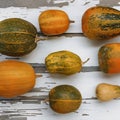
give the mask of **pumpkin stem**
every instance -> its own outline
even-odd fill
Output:
[[[39,73],[36,73],[36,77],[41,77],[43,76]]]
[[[90,59],[91,58],[87,58],[87,60],[81,63],[83,64],[87,63]]]
[[[41,37],[40,35],[40,38],[37,34],[35,40],[36,43],[41,40],[47,40],[49,38],[47,37]]]
[[[74,20],[70,20],[70,23],[75,23],[75,21]]]

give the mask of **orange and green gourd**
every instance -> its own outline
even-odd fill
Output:
[[[55,112],[63,114],[73,112],[77,110],[80,106],[82,102],[82,98],[81,94],[79,90],[73,86],[69,85],[61,85],[57,86],[51,89],[49,93],[49,104],[53,111],[55,111]]]
[[[82,28],[83,34],[87,37],[92,40],[107,40],[117,36],[120,35],[120,11],[116,9],[108,7],[98,6],[94,7],[92,7],[86,10],[82,17]]]
[[[120,43],[108,43],[110,44],[106,44],[102,46],[101,47],[98,52],[98,60],[101,71],[105,72],[106,73],[112,74],[113,73],[120,73]]]

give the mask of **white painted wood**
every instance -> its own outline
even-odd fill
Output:
[[[96,99],[95,90],[97,85],[102,82],[120,85],[120,79],[119,81],[120,76],[119,74],[115,75],[107,75],[99,71],[94,71],[92,72],[82,72],[72,75],[68,76],[60,75],[52,75],[48,73],[39,73],[43,76],[36,79],[36,84],[33,90],[23,95],[16,98],[10,100],[1,98],[0,101],[0,120],[39,120],[81,120],[104,120],[108,119],[111,120],[116,119],[114,120],[119,120],[120,115],[119,114],[120,109],[119,104],[120,106],[120,99],[113,100],[109,102],[101,103]],[[67,2],[68,4],[61,7],[56,5],[54,6],[41,6],[36,8],[18,7],[12,6],[10,7],[0,8],[0,20],[8,18],[15,17],[22,18],[34,24],[38,31],[40,31],[38,23],[38,17],[43,10],[50,9],[60,9],[66,11],[68,14],[70,19],[75,21],[75,23],[71,24],[70,27],[66,33],[80,33],[76,35],[68,36],[64,35],[56,37],[43,41],[39,41],[37,47],[34,51],[27,55],[18,59],[18,60],[30,63],[44,64],[45,57],[50,53],[61,50],[69,50],[77,54],[81,57],[82,61],[85,61],[88,57],[90,60],[82,66],[98,66],[98,60],[97,56],[99,48],[104,44],[109,43],[115,42],[119,42],[120,36],[117,37],[108,41],[98,42],[92,41],[85,37],[79,34],[82,33],[81,26],[81,20],[82,16],[86,9],[93,6],[98,5],[101,3],[99,0],[69,0],[69,2],[66,0],[54,0],[53,4]],[[49,103],[46,103],[45,100],[47,97],[50,89],[56,86],[62,84],[67,84],[72,85],[79,89],[82,95],[83,99],[82,103],[79,109],[73,113],[62,115],[63,114],[58,114],[52,111],[49,106]],[[0,61],[7,59],[16,59],[18,58],[1,55],[0,57]],[[120,5],[116,6],[110,5],[117,9],[120,9]],[[46,0],[48,3],[52,0]]]

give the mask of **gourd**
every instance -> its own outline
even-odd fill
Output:
[[[58,86],[57,86],[51,89],[49,93],[49,104],[53,111],[55,111],[55,112],[63,114],[73,112],[79,108],[82,102],[82,98],[81,94],[79,90],[73,86],[69,85],[60,85]]]
[[[106,83],[100,83],[102,84],[98,84],[96,88],[96,93],[97,99],[103,102],[105,101],[109,101],[116,98],[120,97],[120,86],[116,85],[114,85]]]
[[[43,11],[39,16],[39,20],[38,18],[39,24],[39,26],[42,33],[49,36],[54,35],[58,35],[63,33],[66,32],[69,27],[70,23],[70,22],[74,22],[72,21],[70,21],[68,16],[67,13],[61,10],[47,10]]]
[[[5,60],[0,62],[0,96],[6,98],[11,98],[24,94],[33,89],[33,88],[35,84],[35,80],[36,76],[34,70],[31,65],[27,63],[14,60]]]
[[[35,40],[37,32],[37,31],[33,24],[27,21],[20,18],[10,18],[6,19],[0,22],[0,53],[5,54],[3,55],[14,56],[21,56],[25,55],[29,53],[34,49],[35,49],[37,44],[36,44]]]
[[[48,72],[53,73],[58,73],[68,75],[76,73],[81,71],[82,65],[83,64],[80,57],[76,54],[72,52],[64,50],[60,51],[59,51],[51,53],[45,58],[45,62],[46,68],[48,71]]]
[[[108,43],[110,44],[106,44],[102,46],[101,46],[98,52],[98,60],[99,66],[102,72],[103,71],[105,73],[111,74],[120,73],[120,65],[119,67],[120,63],[120,43]]]
[[[86,10],[82,17],[82,28],[83,34],[87,37],[92,40],[105,40],[110,39],[119,35],[120,35],[120,11],[116,9],[108,7],[98,6],[94,7],[92,7]]]

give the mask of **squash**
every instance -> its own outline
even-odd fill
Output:
[[[59,51],[51,53],[45,58],[45,62],[46,68],[48,71],[48,72],[53,73],[58,73],[68,75],[76,73],[81,71],[82,66],[82,62],[80,57],[72,52],[64,50],[60,51]]]
[[[0,96],[6,98],[12,98],[23,94],[33,89],[34,85],[35,85],[35,81],[36,77],[34,70],[31,65],[27,63],[14,60],[5,60],[0,62]]]
[[[3,55],[14,56],[21,56],[25,55],[29,53],[34,49],[35,49],[37,44],[36,44],[35,40],[37,32],[36,28],[29,22],[20,18],[9,18],[7,19],[6,19],[0,22],[0,53],[5,54]]]
[[[98,52],[98,61],[101,71],[103,71],[105,73],[114,74],[112,73],[116,74],[114,73],[120,73],[120,65],[119,67],[120,63],[120,43],[108,43],[110,44],[106,44],[102,46],[101,46]]]
[[[95,6],[97,7],[92,7],[86,10],[82,17],[82,28],[83,34],[87,37],[92,40],[107,40],[117,36],[120,35],[120,11],[113,8],[100,6]]]
[[[96,88],[96,95],[97,99],[103,102],[113,100],[111,99],[119,98],[120,96],[120,86],[116,85],[114,85],[106,83],[100,83],[102,84],[98,84]]]
[[[70,21],[68,16],[67,13],[63,12],[65,11],[59,10],[47,10],[43,11],[39,16],[39,20],[38,18],[39,24],[39,26],[42,33],[49,36],[54,35],[58,35],[63,33],[66,32],[69,27],[70,22],[73,22],[71,21]]]
[[[73,112],[79,108],[82,102],[82,97],[80,91],[76,88],[70,85],[61,85],[57,86],[51,89],[49,93],[49,104],[51,109],[56,112],[59,113],[63,114]]]

